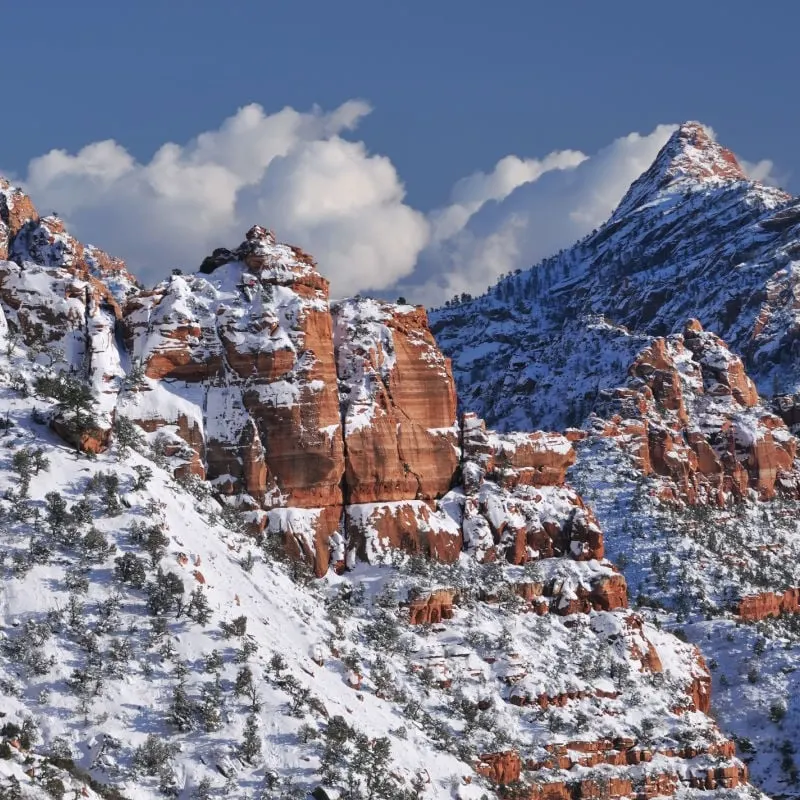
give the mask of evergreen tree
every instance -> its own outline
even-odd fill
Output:
[[[145,445],[145,441],[140,428],[128,418],[123,416],[117,415],[114,421],[114,431],[115,439],[118,449],[118,456],[120,460],[126,457],[131,449],[137,451],[143,450]]]
[[[146,489],[148,482],[153,478],[153,471],[148,465],[134,465],[133,470],[137,473],[137,477],[132,488],[134,492]]]
[[[223,702],[222,689],[220,676],[218,673],[214,675],[214,680],[203,685],[201,692],[201,700],[199,708],[199,713],[203,727],[206,732],[213,732],[219,730],[222,725],[222,714]]]
[[[56,400],[59,411],[72,417],[69,421],[71,429],[79,435],[98,426],[94,418],[95,401],[90,386],[73,375],[62,373],[56,376],[41,377],[36,380],[35,387],[37,392],[42,395]]]
[[[258,718],[254,713],[250,713],[246,720],[242,743],[240,749],[240,755],[247,763],[254,764],[260,757],[262,748],[261,739],[258,729]]]
[[[186,687],[185,676],[180,678],[173,690],[173,694],[169,709],[168,718],[171,724],[181,732],[186,732],[191,730],[193,726],[193,707],[188,695]]]
[[[187,609],[187,615],[197,623],[201,625],[206,625],[210,621],[211,615],[211,610],[205,593],[199,585],[192,591]]]
[[[145,565],[143,561],[131,553],[125,553],[124,555],[115,559],[115,578],[122,583],[126,583],[135,588],[143,588],[146,582],[146,574]]]
[[[22,499],[27,497],[29,492],[31,478],[33,473],[33,460],[31,452],[28,448],[23,448],[16,451],[12,458],[12,467],[19,477],[18,487],[18,497]]]

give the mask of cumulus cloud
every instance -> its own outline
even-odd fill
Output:
[[[556,152],[537,162],[503,159],[489,175],[479,173],[459,182],[453,192],[453,205],[432,214],[435,232],[430,244],[420,256],[420,265],[411,280],[402,281],[399,288],[412,296],[425,297],[428,303],[438,303],[456,294],[482,292],[501,275],[516,268],[529,266],[573,243],[606,220],[631,184],[648,167],[677,126],[660,125],[646,135],[635,133],[619,138],[590,157],[574,151]],[[451,222],[455,218],[460,224],[450,226],[442,236],[442,219]]]
[[[775,173],[775,165],[773,161],[768,159],[763,159],[757,162],[750,162],[738,156],[736,157],[746,175],[753,181],[758,181],[767,185],[772,186],[779,187],[786,183],[788,176]]]
[[[575,150],[558,150],[540,158],[504,157],[490,170],[469,175],[454,184],[446,205],[425,215],[405,204],[405,189],[389,157],[372,153],[351,134],[371,108],[363,101],[350,101],[331,111],[285,109],[268,115],[258,104],[246,105],[219,126],[184,144],[165,143],[146,164],[138,162],[123,146],[111,140],[90,144],[74,154],[57,149],[31,161],[23,184],[44,208],[57,209],[74,234],[125,258],[134,273],[150,284],[162,278],[175,266],[192,271],[215,246],[236,246],[249,226],[256,222],[273,227],[281,240],[295,243],[317,256],[322,272],[331,280],[334,297],[360,291],[391,296],[399,294],[431,306],[462,292],[480,293],[509,270],[527,267],[571,244],[605,222],[632,182],[649,166],[676,126],[660,125],[648,133],[623,136],[590,156]],[[772,161],[740,162],[751,178],[776,183]]]
[[[541,159],[522,159],[512,154],[501,159],[490,173],[477,172],[458,181],[452,189],[449,206],[432,212],[431,219],[433,225],[432,238],[435,243],[450,239],[461,230],[472,216],[489,201],[501,201],[520,185],[535,181],[543,174],[552,170],[568,169],[576,166],[586,159],[586,155],[578,151],[567,150],[554,152]]]
[[[59,212],[77,236],[125,257],[133,271],[146,282],[158,281],[174,266],[192,269],[216,246],[236,246],[251,223],[262,222],[275,228],[282,240],[295,242],[316,255],[339,293],[384,288],[410,272],[428,239],[429,224],[423,215],[404,204],[404,189],[389,159],[369,153],[363,144],[341,138],[343,133],[353,130],[370,109],[366,103],[351,100],[328,114],[316,108],[305,114],[290,108],[268,115],[256,104],[243,107],[216,130],[203,133],[185,145],[165,143],[148,163],[139,163],[115,141],[94,142],[73,155],[58,149],[31,161],[24,185],[36,200]]]

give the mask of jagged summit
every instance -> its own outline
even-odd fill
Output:
[[[114,303],[122,304],[125,298],[136,292],[137,280],[128,270],[124,261],[90,244],[83,244],[67,231],[62,220],[55,214],[40,216],[30,197],[21,189],[0,175],[0,261],[10,260],[21,266],[28,263],[51,268],[63,268],[82,280],[96,281],[98,291],[112,298]]]
[[[252,273],[262,275],[268,273],[275,279],[282,283],[297,281],[299,278],[310,279],[314,288],[328,289],[328,281],[319,274],[313,257],[298,247],[293,245],[278,243],[273,231],[256,223],[246,232],[244,240],[236,249],[218,248],[202,261],[199,271],[203,274],[211,274],[218,268],[229,263],[240,262]]]
[[[633,183],[614,213],[614,217],[619,218],[664,192],[683,192],[694,187],[748,180],[733,152],[719,144],[705,125],[695,121],[684,123],[675,131],[659,153],[650,168]]]

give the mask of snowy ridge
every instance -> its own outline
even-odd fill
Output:
[[[591,410],[598,390],[621,384],[624,370],[644,343],[641,337],[678,332],[689,318],[696,318],[740,353],[763,394],[792,393],[798,388],[794,341],[798,320],[795,300],[800,217],[797,201],[778,189],[744,180],[734,161],[695,124],[687,124],[672,136],[652,167],[636,183],[606,224],[575,246],[527,270],[504,278],[484,295],[431,312],[431,327],[445,354],[451,356],[462,403],[500,429],[560,428],[580,423]]]

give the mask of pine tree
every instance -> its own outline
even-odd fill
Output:
[[[56,376],[50,376],[38,378],[35,384],[36,391],[40,394],[55,399],[59,408],[63,413],[71,415],[70,426],[75,433],[81,434],[98,426],[93,416],[96,403],[89,385],[72,375],[62,373]]]
[[[262,748],[261,739],[258,729],[258,718],[254,713],[250,713],[246,720],[242,743],[240,749],[240,755],[247,763],[254,764],[260,757]]]
[[[134,465],[133,469],[136,473],[137,477],[132,488],[134,492],[146,489],[148,482],[153,478],[153,471],[148,465]]]
[[[115,559],[115,578],[122,583],[126,583],[135,588],[142,588],[146,582],[146,571],[144,562],[132,553],[125,553],[124,555]]]
[[[219,625],[225,638],[240,637],[245,635],[247,626],[247,618],[245,615],[241,615],[229,623],[224,621]]]
[[[29,491],[31,478],[33,473],[33,460],[31,455],[31,451],[27,448],[22,448],[14,453],[12,460],[12,464],[13,468],[19,477],[17,496],[21,499],[27,498]]]
[[[143,544],[145,551],[150,555],[152,567],[155,568],[160,560],[163,556],[169,543],[169,539],[158,526],[151,526],[146,531]]]
[[[134,358],[131,363],[131,367],[123,381],[123,388],[129,391],[136,391],[146,386],[146,375],[144,367],[140,358]]]
[[[168,718],[172,725],[182,732],[186,732],[191,730],[193,726],[193,707],[187,692],[185,678],[181,678],[174,688],[172,699],[169,709]]]
[[[213,786],[211,781],[208,777],[204,777],[197,785],[194,790],[192,796],[193,800],[209,800],[213,797],[212,790]]]
[[[253,683],[253,676],[251,668],[245,664],[238,672],[234,684],[234,693],[237,698],[246,692]]]
[[[223,658],[221,654],[218,650],[214,649],[205,659],[205,671],[210,673],[217,672],[222,669],[223,663]]]
[[[219,730],[222,725],[221,721],[223,704],[222,688],[219,673],[214,676],[214,681],[204,684],[201,693],[201,701],[199,709],[200,716],[205,732],[213,732]]]
[[[251,668],[245,664],[239,671],[236,678],[234,686],[234,692],[236,697],[245,696],[249,702],[250,710],[255,713],[260,710],[261,705],[256,683],[253,678],[253,674]]]
[[[31,453],[31,461],[34,475],[38,475],[40,471],[48,472],[50,466],[50,462],[42,448],[36,448]]]
[[[123,416],[117,415],[114,421],[114,433],[116,442],[118,449],[118,458],[121,460],[127,456],[130,450],[140,451],[144,449],[145,441],[140,428],[128,418]]]
[[[45,494],[45,507],[47,522],[54,536],[58,534],[67,523],[69,518],[66,502],[60,493],[53,491]]]
[[[206,625],[210,621],[211,615],[211,609],[204,591],[198,586],[192,591],[187,609],[187,615],[197,623],[201,625]]]

